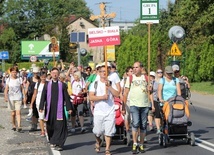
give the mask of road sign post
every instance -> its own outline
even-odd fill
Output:
[[[155,23],[159,23],[159,0],[141,0],[140,7],[140,23],[145,24],[149,25],[148,26],[148,76],[150,76],[150,57],[151,53],[150,48],[150,42],[151,42],[150,38],[151,38],[150,34],[151,24]],[[150,94],[148,92],[148,98]],[[150,82],[149,80],[148,82]]]
[[[79,42],[85,42],[85,32],[72,32],[70,36],[70,42],[73,43],[77,43],[77,47],[78,61],[78,66],[80,66],[81,60],[80,50],[80,46]]]

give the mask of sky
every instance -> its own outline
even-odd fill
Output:
[[[99,3],[102,2],[106,2],[106,9],[107,13],[115,12],[117,14],[115,18],[112,20],[117,21],[134,21],[138,18],[140,17],[140,0],[85,0],[85,3],[86,1],[88,7],[91,9],[95,16],[100,14]],[[159,0],[159,5],[160,9],[168,7],[167,6],[167,4],[168,0]],[[174,2],[174,0],[170,0],[173,2]]]

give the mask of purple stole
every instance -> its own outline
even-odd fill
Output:
[[[57,107],[57,120],[63,120],[63,96],[62,84],[59,80],[58,82],[58,100],[57,104],[58,102]],[[52,79],[49,83],[48,81],[47,92],[47,112],[46,114],[45,121],[48,121],[48,119],[50,111],[51,100],[52,84]]]

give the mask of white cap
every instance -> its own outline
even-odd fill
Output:
[[[97,64],[96,67],[97,68],[103,66],[101,64]]]
[[[150,74],[150,76],[154,76],[155,78],[156,73],[153,71],[151,71]]]
[[[39,71],[39,67],[33,67],[33,73],[38,73]]]
[[[173,71],[179,71],[180,69],[178,65],[176,64],[172,66]]]
[[[111,67],[111,66],[110,62],[107,62],[107,66],[110,67]],[[105,62],[103,62],[101,66],[105,66]]]

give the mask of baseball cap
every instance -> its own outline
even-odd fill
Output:
[[[110,62],[107,62],[107,66],[110,67],[111,67],[111,66]],[[101,66],[105,66],[105,62],[103,62]]]
[[[179,66],[175,64],[175,65],[172,66],[173,71],[179,71],[180,70]]]
[[[166,66],[165,68],[165,72],[168,73],[174,73],[172,67],[170,66]]]
[[[154,76],[155,78],[155,74],[156,75],[154,71],[151,71],[150,74],[150,76]]]

